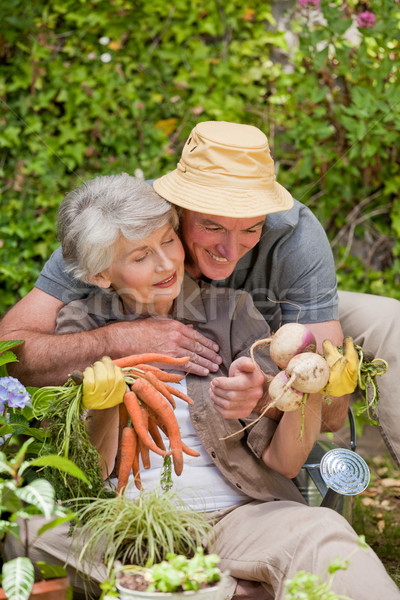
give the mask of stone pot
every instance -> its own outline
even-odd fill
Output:
[[[116,586],[118,591],[120,600],[223,600],[225,587],[228,575],[227,573],[223,573],[221,579],[215,586],[203,588],[204,589],[178,592],[165,593],[161,592],[151,592],[132,590],[124,587],[120,585],[117,578]]]

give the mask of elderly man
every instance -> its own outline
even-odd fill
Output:
[[[335,575],[331,591],[361,600],[383,596],[387,600],[399,600],[400,593],[374,552],[370,548],[361,549],[355,532],[343,517],[328,508],[307,506],[291,478],[297,474],[319,434],[321,423],[321,394],[309,394],[303,407],[283,414],[277,423],[268,418],[250,417],[245,433],[238,419],[226,419],[215,410],[213,400],[224,403],[224,391],[229,395],[229,402],[239,393],[239,406],[250,397],[269,402],[263,376],[248,355],[253,342],[270,336],[270,328],[246,292],[213,286],[184,274],[184,250],[176,232],[178,220],[174,207],[146,184],[124,173],[119,175],[97,177],[67,194],[59,209],[58,227],[66,268],[80,280],[96,286],[88,297],[69,303],[58,314],[56,331],[60,334],[91,330],[119,320],[135,320],[150,315],[172,315],[217,341],[223,361],[218,372],[204,377],[188,374],[180,383],[193,400],[193,406],[176,397],[176,415],[183,442],[197,451],[198,456],[185,461],[184,470],[176,447],[170,437],[175,469],[173,474],[174,488],[189,507],[209,514],[214,525],[208,546],[220,556],[222,569],[231,573],[223,597],[238,600],[284,600],[286,581],[300,571],[323,574],[334,557],[349,558],[349,567]],[[122,372],[108,356],[85,369],[83,380],[83,403],[89,409],[86,421],[90,439],[107,465],[104,474],[111,473],[118,458],[118,447],[120,407],[126,388]],[[102,561],[93,557],[85,565],[76,564],[83,538],[71,541],[67,526],[40,539],[31,549],[36,560],[66,561],[77,593],[83,592],[83,571],[92,583],[104,581],[106,568]],[[141,470],[141,486],[147,491],[158,488],[164,460],[153,452],[151,463]],[[284,190],[274,186],[262,198],[263,210],[279,202],[284,205],[293,201]],[[125,500],[135,500],[142,494],[133,483],[136,471],[124,493]],[[278,370],[266,351],[261,357],[263,370],[272,375]],[[6,547],[8,559],[21,554],[21,546],[12,540]],[[106,379],[99,372],[111,375],[105,394],[99,393],[96,383]],[[44,520],[32,524],[31,540]],[[195,244],[200,260],[210,260]],[[247,209],[259,210],[251,197]]]
[[[400,440],[396,424],[400,416],[400,409],[395,401],[397,390],[394,378],[398,361],[396,347],[399,334],[399,303],[391,299],[351,293],[341,294],[339,307],[333,257],[323,228],[308,208],[296,201],[275,179],[273,162],[265,135],[256,127],[222,122],[205,122],[197,125],[189,136],[176,169],[154,182],[154,188],[160,195],[181,208],[181,236],[186,252],[186,270],[192,277],[211,281],[214,285],[245,289],[250,292],[257,307],[274,330],[283,322],[298,321],[305,324],[313,331],[321,351],[323,339],[330,339],[334,344],[342,345],[342,329],[367,351],[388,361],[391,369],[380,381],[381,400],[378,412],[385,439],[393,454],[400,458]],[[54,335],[56,316],[62,305],[87,294],[87,288],[70,278],[63,270],[62,256],[59,249],[45,266],[33,290],[6,314],[1,324],[0,339],[25,339],[19,351],[20,365],[15,366],[15,373],[26,383],[37,385],[61,383],[74,368],[82,368],[106,354],[114,357],[140,351],[158,351],[178,356],[190,355],[189,367],[192,373],[203,375],[216,371],[220,362],[217,345],[187,325],[167,318],[150,318],[136,323],[113,323],[95,331],[59,336]],[[349,386],[337,386],[335,403],[324,404],[324,430],[338,430],[347,415],[348,395],[355,387],[354,368],[343,359],[344,367],[354,371]],[[244,398],[240,407],[229,402],[229,390],[221,391],[214,398],[217,410],[227,418],[243,416],[254,408]]]

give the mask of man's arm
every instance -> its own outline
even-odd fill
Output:
[[[348,412],[350,396],[346,395],[347,396],[335,397],[330,398],[330,402],[325,400],[322,401],[322,414],[321,431],[328,432],[334,432],[339,430],[345,422]],[[343,345],[343,334],[340,322],[336,320],[325,322],[305,324],[315,336],[317,344],[317,351],[322,354],[322,342],[329,338],[333,344],[339,346]]]
[[[35,287],[7,313],[0,323],[0,340],[25,340],[15,351],[20,362],[8,366],[10,374],[16,376],[26,385],[38,386],[63,384],[71,372],[76,369],[82,370],[105,355],[115,358],[141,352],[158,352],[178,357],[189,355],[194,358],[182,367],[197,375],[206,375],[217,370],[221,359],[218,355],[218,346],[213,342],[192,328],[175,320],[151,318],[133,322],[114,323],[98,329],[72,334],[54,335],[57,315],[64,304],[59,300]]]

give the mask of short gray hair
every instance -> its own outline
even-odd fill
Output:
[[[106,269],[111,265],[114,256],[115,244],[121,236],[133,242],[144,238],[169,222],[177,230],[178,220],[175,208],[155,192],[150,184],[123,173],[118,175],[100,176],[88,181],[66,195],[58,210],[58,233],[66,269],[70,274],[84,282],[91,282],[92,277]]]

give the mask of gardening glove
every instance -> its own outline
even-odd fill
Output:
[[[109,357],[105,356],[100,361],[96,361],[93,365],[86,368],[83,373],[83,392],[82,401],[84,406],[89,409],[104,409],[112,407],[122,403],[126,389],[126,385],[121,368],[117,367]]]
[[[344,351],[342,355],[330,340],[324,340],[323,345],[324,357],[328,364],[330,369],[330,373],[327,386],[324,388],[323,393],[330,396],[337,397],[352,393],[357,388],[358,379],[359,357],[351,337],[344,338],[343,347]]]

